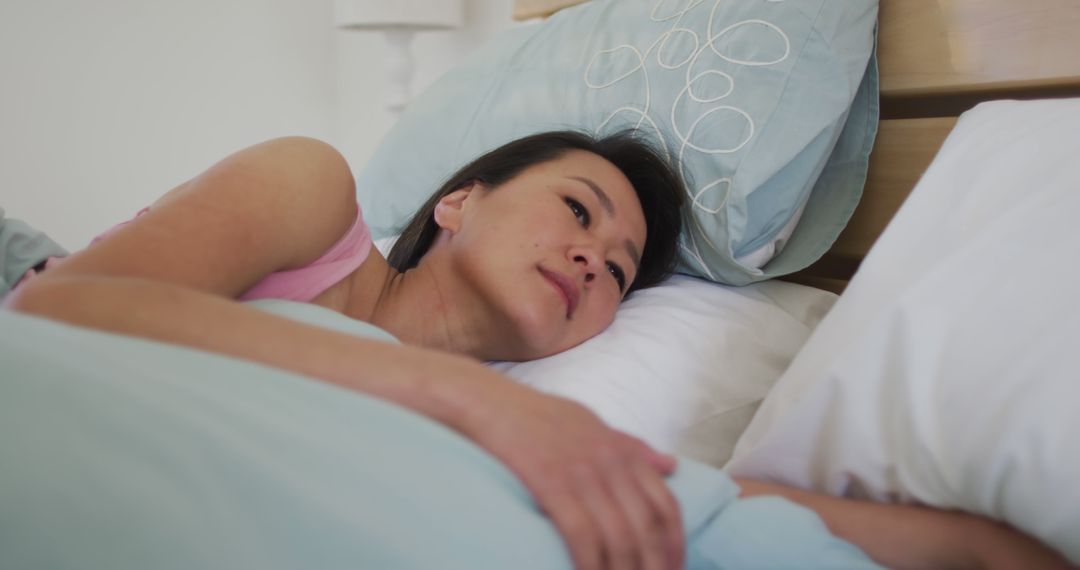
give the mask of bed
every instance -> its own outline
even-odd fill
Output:
[[[683,276],[630,299],[610,330],[572,351],[533,363],[491,363],[506,374],[544,391],[585,402],[610,423],[687,458],[672,485],[692,534],[690,567],[874,567],[857,550],[828,536],[819,522],[766,501],[736,501],[734,487],[720,471],[870,500],[914,502],[967,510],[1009,521],[1080,562],[1080,496],[1068,479],[1080,466],[1067,451],[1078,426],[1068,407],[1080,393],[1070,378],[1080,366],[1068,348],[1075,340],[1077,271],[1063,262],[1080,244],[1060,231],[1075,216],[1077,175],[1065,167],[1080,145],[1080,85],[1079,6],[1070,1],[881,0],[854,17],[835,7],[834,28],[876,26],[876,53],[867,33],[841,38],[865,51],[829,72],[846,91],[842,102],[814,108],[821,121],[773,170],[753,164],[747,176],[770,188],[769,200],[729,198],[737,180],[691,170],[694,204],[711,217],[724,213],[767,238],[724,235],[724,249],[711,259],[700,242],[688,244]],[[373,400],[351,398],[287,374],[188,350],[0,313],[4,375],[0,436],[7,485],[0,484],[0,566],[163,567],[333,566],[432,567],[456,559],[465,567],[566,567],[558,538],[511,475],[485,454],[436,426]],[[425,144],[447,148],[441,132],[416,141],[437,115],[449,131],[497,138],[536,126],[516,123],[521,107],[510,109],[498,133],[457,124],[476,115],[456,104],[462,82],[450,75],[420,97],[358,177],[362,202],[376,232],[388,240],[409,203],[400,196],[364,195],[364,188],[428,186],[389,176],[446,176],[440,169],[402,168],[402,144],[423,157]],[[542,50],[548,37],[515,31],[457,71],[476,82],[493,66],[516,81],[493,81],[482,104],[493,109],[496,89],[531,87],[529,70],[497,59],[512,49]],[[611,0],[517,0],[516,19],[549,19],[548,30],[599,27]],[[609,99],[596,87],[616,84],[579,67],[565,74],[585,83],[602,108],[601,128],[615,117],[646,129],[653,116]],[[724,53],[754,74],[791,52],[796,31],[785,27],[750,58]],[[713,2],[646,2],[653,18],[692,27],[681,19],[713,7]],[[270,302],[265,310],[359,334],[373,334],[318,311]],[[1010,343],[1032,358],[986,359],[976,376],[956,355],[1006,352]],[[753,134],[780,144],[797,138],[757,120]],[[724,101],[736,82],[724,78],[701,100]],[[617,60],[631,52],[620,45],[588,44]],[[712,116],[718,131],[744,116],[733,111]],[[736,8],[785,10],[782,2],[745,2]],[[739,210],[783,202],[759,220]],[[765,33],[773,33],[762,16],[739,15]],[[970,302],[951,320],[945,316],[960,298]],[[681,150],[709,147],[689,135]],[[739,138],[715,143],[727,150],[743,148]],[[975,381],[999,375],[995,390]],[[668,32],[674,47],[690,35]],[[700,216],[703,239],[716,235]],[[712,203],[716,188],[726,189],[729,197]],[[545,60],[539,76],[560,71]],[[987,259],[1006,260],[1009,276]],[[813,161],[803,151],[822,144]],[[981,335],[990,328],[1017,334]],[[223,388],[206,377],[229,378]]]

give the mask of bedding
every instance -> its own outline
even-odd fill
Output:
[[[553,534],[506,471],[472,446],[424,419],[371,399],[270,369],[184,349],[78,329],[0,310],[0,567],[440,566],[459,554],[470,566],[558,567],[567,563]],[[1066,552],[1076,562],[1077,487],[1067,476],[1079,466],[1066,438],[1078,430],[1071,408],[1077,397],[1075,270],[1076,237],[1069,234],[1077,204],[1075,191],[1076,103],[1000,103],[971,111],[839,303],[770,394],[737,448],[730,471],[839,494],[974,510],[1007,520]],[[1077,10],[1057,3],[895,0],[883,22],[892,24],[889,96],[893,117],[944,116],[1000,88],[1027,96],[1076,91],[1076,68],[1073,30]],[[691,530],[691,567],[857,567],[866,561],[836,540],[822,540],[817,520],[778,501],[733,501],[730,480],[686,459],[671,482]],[[415,119],[410,128],[446,146],[402,138],[390,151],[436,156],[461,141],[455,114],[507,104],[488,96],[481,104],[440,107],[446,115]],[[779,231],[760,235],[764,246],[732,249],[737,271],[779,272],[781,257],[769,260],[799,216],[797,209]],[[855,113],[873,75],[866,74],[836,146],[850,145],[849,166],[857,167],[865,147],[847,132],[861,116],[866,136],[875,117]],[[271,309],[352,331],[356,323],[325,317],[317,307],[278,307]],[[902,153],[878,154],[878,172],[923,171],[904,162]],[[627,426],[650,416],[619,408],[602,414]],[[408,195],[410,187],[379,177],[384,186],[360,186],[392,202],[387,186]],[[596,392],[613,401],[621,388],[606,384]],[[664,37],[674,46],[691,37],[675,30]],[[678,424],[656,440],[678,443]],[[546,372],[540,367],[528,381],[540,388]],[[538,27],[515,33],[539,43]],[[794,239],[780,254],[790,256],[803,239]],[[548,99],[563,104],[566,91],[552,91]],[[835,148],[820,179],[835,168]],[[700,199],[716,197],[699,183]]]
[[[67,255],[67,251],[42,232],[19,220],[6,217],[3,208],[0,208],[0,299],[4,296],[29,270],[51,257],[62,257]]]
[[[0,310],[0,461],[3,465],[0,496],[0,567],[105,568],[437,568],[569,568],[569,559],[557,534],[508,470],[470,442],[437,423],[380,400],[264,366],[185,348],[85,329]],[[736,499],[737,486],[719,471],[684,459],[669,484],[682,506],[690,568],[746,567],[875,568],[855,547],[831,537],[814,514],[778,498]],[[255,306],[278,314],[363,335],[373,334],[372,327],[319,307],[283,301],[258,301]]]
[[[577,129],[601,134],[631,127],[663,148],[689,183],[687,226],[680,247],[682,272],[737,286],[800,270],[821,256],[842,229],[860,196],[877,122],[877,79],[873,56],[877,0],[778,2],[696,2],[679,4],[652,0],[596,0],[561,11],[543,23],[516,28],[491,41],[413,101],[357,176],[358,195],[376,239],[398,234],[409,217],[454,171],[482,153],[521,136],[547,130]]]
[[[1047,543],[1080,565],[1080,462],[1074,439],[1080,428],[1076,405],[1080,400],[1080,303],[1080,270],[1075,261],[1080,244],[1075,224],[1080,207],[1080,175],[1075,154],[1080,145],[1080,99],[986,102],[963,114],[929,169],[870,252],[854,279],[768,396],[738,443],[728,471],[737,476],[761,478],[824,492],[885,501],[895,500],[969,511],[1005,521]]]

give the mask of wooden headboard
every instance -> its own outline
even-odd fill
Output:
[[[880,0],[878,56],[881,83],[881,120],[862,200],[844,231],[821,261],[788,279],[840,292],[883,230],[922,175],[956,122],[957,116],[980,102],[997,99],[1026,99],[1080,96],[1080,2],[1070,0]]]
[[[1026,99],[1080,96],[1080,0],[880,0],[878,42],[881,95],[881,120],[862,200],[848,225],[821,261],[786,279],[840,292],[854,273],[863,258],[930,163],[956,121],[957,116],[982,101],[998,99]],[[543,17],[586,0],[516,0],[515,18]]]

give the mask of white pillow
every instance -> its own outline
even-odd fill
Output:
[[[718,467],[728,460],[735,443],[765,395],[836,299],[833,293],[785,282],[765,281],[737,289],[685,276],[676,276],[656,287],[635,292],[620,308],[613,324],[605,332],[564,353],[526,363],[495,363],[491,366],[539,390],[573,399],[589,407],[612,426],[642,438],[660,451],[678,453]]]
[[[729,469],[733,475],[768,479],[832,494],[915,502],[970,511],[1002,519],[1060,549],[1071,560],[1080,564],[1080,456],[1075,438],[1080,432],[1080,264],[1080,233],[1075,229],[1080,207],[1080,99],[987,103],[964,114],[924,177],[870,253],[853,282],[771,392],[739,442]]]
[[[768,281],[735,288],[677,274],[656,287],[637,291],[621,305],[612,325],[599,335],[570,350],[544,359],[520,363],[496,362],[489,365],[538,390],[572,399],[591,409],[611,426],[641,438],[660,451],[686,456],[720,468],[729,458],[736,442],[766,394],[838,297],[830,292],[786,282]],[[375,247],[386,255],[397,237],[375,240]]]

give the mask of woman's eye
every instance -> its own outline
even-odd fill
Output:
[[[566,198],[565,201],[574,215],[582,226],[588,228],[590,221],[590,216],[588,210],[579,202],[571,198]]]
[[[620,292],[625,291],[625,275],[622,269],[616,264],[612,262],[608,262],[607,266],[610,273],[612,274],[619,286]]]

